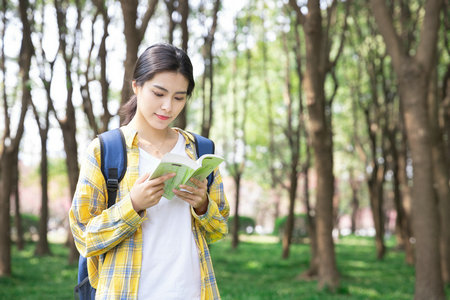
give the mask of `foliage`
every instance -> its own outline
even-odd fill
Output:
[[[294,225],[292,236],[292,243],[300,243],[308,236],[307,227],[307,221],[306,214],[295,214]],[[285,227],[287,220],[288,216],[282,216],[284,217],[279,217],[275,220],[275,224],[273,232],[273,235],[277,235],[281,239],[283,236]]]
[[[291,247],[292,254],[288,260],[280,259],[281,249],[280,244],[272,243],[242,242],[236,251],[231,251],[228,239],[214,244],[211,249],[211,253],[221,295],[223,300],[295,299],[313,300],[317,299],[350,300],[368,299],[377,300],[408,300],[414,298],[414,268],[405,265],[403,252],[389,251],[384,261],[377,261],[373,242],[371,238],[347,237],[337,242],[336,248],[338,267],[341,273],[341,286],[335,295],[325,291],[318,291],[316,281],[300,281],[297,276],[309,267],[309,245],[295,245]],[[58,244],[52,244],[51,249],[54,255],[40,258],[34,257],[35,244],[28,243],[24,251],[19,251],[13,246],[13,275],[9,278],[0,278],[0,299],[32,300],[57,299],[73,299],[73,287],[76,283],[77,265],[67,266],[67,248]],[[388,242],[389,247],[393,247],[393,239]],[[450,286],[445,290],[450,296]]]
[[[246,216],[239,216],[239,232],[242,233],[252,234],[254,232],[256,224],[255,220],[253,218]],[[233,232],[234,224],[234,216],[230,216],[228,219],[228,224],[229,232]]]

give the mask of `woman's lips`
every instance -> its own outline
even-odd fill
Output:
[[[167,116],[160,115],[158,114],[154,114],[161,120],[166,120],[170,118]]]

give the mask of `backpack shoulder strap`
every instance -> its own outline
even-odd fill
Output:
[[[214,154],[215,148],[214,142],[211,140],[207,138],[197,134],[190,132],[194,139],[196,149],[197,157],[200,157],[205,154]],[[207,178],[208,182],[207,187],[209,192],[211,186],[214,179],[214,176],[212,172]]]
[[[113,130],[107,131],[99,135],[101,151],[101,170],[106,182],[108,193],[108,208],[112,206],[116,202],[117,190],[120,182],[123,178],[125,174],[127,166],[126,144],[125,139],[121,130],[118,128]]]

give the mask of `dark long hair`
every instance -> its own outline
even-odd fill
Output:
[[[193,69],[191,61],[185,51],[169,44],[162,43],[160,44],[155,44],[147,48],[140,56],[137,60],[134,70],[132,80],[136,81],[137,86],[143,86],[145,82],[152,79],[157,73],[168,71],[178,72],[184,76],[188,81],[187,97],[190,97],[194,88],[195,84],[193,76]],[[119,113],[123,120],[122,125],[128,124],[135,115],[137,107],[137,99],[135,94],[120,108]]]

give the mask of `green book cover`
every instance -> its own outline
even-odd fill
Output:
[[[195,186],[189,182],[190,178],[195,178],[201,181],[205,179],[210,173],[224,161],[222,157],[212,154],[206,154],[202,156],[196,161],[184,156],[171,153],[167,153],[162,158],[155,170],[149,178],[150,179],[154,179],[169,173],[176,173],[176,176],[170,179],[165,182],[164,192],[163,196],[170,200],[174,197],[174,193],[172,191],[174,188],[179,189],[179,185],[184,184]]]

